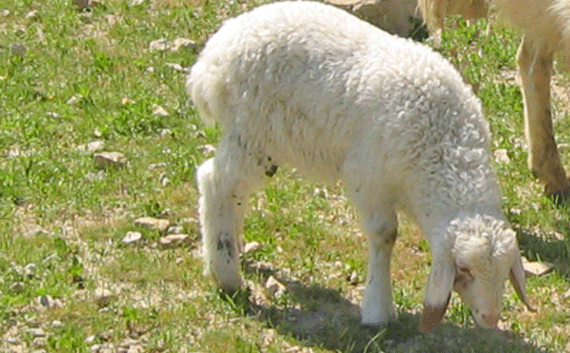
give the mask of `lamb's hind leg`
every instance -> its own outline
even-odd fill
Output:
[[[554,136],[551,114],[550,89],[550,81],[553,59],[553,54],[547,48],[541,47],[527,38],[523,38],[518,54],[518,64],[521,77],[524,102],[525,126],[527,138],[529,145],[529,155],[528,159],[529,167],[539,180],[546,184],[546,192],[552,197],[567,197],[570,192],[570,184],[561,163]]]
[[[220,143],[216,157],[205,161],[197,170],[197,182],[200,195],[199,204],[199,212],[202,236],[203,250],[202,248],[207,273],[211,273],[222,289],[231,292],[237,291],[244,283],[239,272],[240,237],[242,232],[244,207],[248,196],[254,187],[260,185],[265,171],[263,165],[251,158],[252,154],[245,149],[242,144],[235,143],[236,139],[232,139],[231,136],[226,138]]]
[[[396,240],[397,234],[397,219],[395,213],[381,216],[377,215],[363,219],[363,225],[369,239],[369,258],[368,273],[361,314],[362,323],[366,325],[379,325],[386,324],[390,321],[396,320],[397,316],[393,303],[390,273],[390,266],[392,250]]]

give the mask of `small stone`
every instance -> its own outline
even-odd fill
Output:
[[[255,241],[247,243],[244,247],[244,253],[252,253],[260,250],[261,248],[261,244],[258,242]]]
[[[154,67],[147,67],[145,70],[145,72],[150,73],[154,73],[155,70]]]
[[[170,221],[165,219],[160,219],[149,217],[142,217],[135,220],[135,225],[144,227],[153,230],[157,230],[162,233],[165,233],[170,225]]]
[[[510,163],[510,158],[508,155],[508,151],[505,149],[498,149],[493,152],[493,156],[494,156],[496,162],[503,163]]]
[[[102,152],[94,155],[94,161],[95,165],[98,169],[102,169],[117,168],[125,166],[127,161],[125,155],[119,152]]]
[[[101,138],[103,135],[101,131],[97,128],[95,128],[95,130],[93,132],[94,137],[99,138]]]
[[[31,20],[37,19],[39,18],[38,11],[36,10],[29,11],[31,12],[26,13],[25,18],[28,19],[33,19]]]
[[[328,198],[328,192],[326,188],[322,188],[316,187],[313,191],[313,196],[321,197],[322,198]]]
[[[41,328],[31,328],[33,329],[29,329],[28,331],[32,336],[37,337],[45,337],[46,335],[45,331]]]
[[[157,115],[165,117],[169,116],[169,113],[162,107],[158,105],[155,105],[153,108],[152,114],[155,115]]]
[[[183,226],[177,225],[173,225],[169,227],[168,228],[166,233],[169,234],[182,234],[184,230]]]
[[[68,99],[66,103],[69,105],[73,105],[78,103],[79,102],[80,102],[83,97],[84,96],[80,94],[76,94],[74,95]]]
[[[168,49],[168,40],[165,38],[160,38],[160,39],[150,42],[149,47],[150,50],[163,51]]]
[[[24,267],[24,275],[29,278],[33,278],[34,277],[34,273],[36,269],[37,266],[33,263],[30,263]]]
[[[89,336],[84,339],[84,343],[88,343],[86,344],[93,343],[95,341],[96,337],[95,335],[91,335]]]
[[[174,63],[166,63],[165,65],[169,68],[173,69],[175,71],[181,72],[185,72],[189,71],[187,69],[182,67],[180,64]]]
[[[354,269],[348,277],[348,280],[350,284],[354,285],[358,284],[358,272],[355,270]]]
[[[80,152],[88,153],[92,153],[100,151],[104,149],[105,145],[105,141],[101,140],[96,140],[98,141],[93,141],[87,144],[77,146],[77,150]]]
[[[43,307],[50,308],[58,308],[62,306],[62,304],[60,300],[54,299],[49,295],[43,295],[39,297],[39,302]]]
[[[129,98],[125,97],[121,100],[122,105],[129,105],[135,103],[135,101]]]
[[[177,51],[181,48],[193,49],[197,49],[198,46],[196,42],[192,40],[185,38],[176,38],[171,42],[170,46],[170,50],[173,51]]]
[[[46,115],[51,118],[54,119],[59,119],[61,117],[58,113],[54,112],[47,112]]]
[[[551,271],[554,267],[554,265],[550,263],[544,262],[524,262],[523,260],[523,267],[526,275],[531,276],[541,276]]]
[[[162,129],[160,133],[160,136],[163,137],[167,137],[173,135],[172,130],[170,129]]]
[[[286,290],[286,286],[280,282],[275,279],[274,276],[270,276],[267,280],[265,286],[265,287],[270,293],[272,295],[277,298],[281,297],[285,292]]]
[[[10,290],[11,291],[15,293],[20,293],[23,291],[24,287],[24,283],[22,282],[15,282],[11,284],[9,288]]]
[[[215,153],[216,149],[213,145],[207,144],[199,147],[199,150],[205,155],[210,155]]]
[[[5,17],[9,16],[11,14],[10,10],[6,9],[5,9],[1,11],[1,15]]]
[[[142,4],[146,1],[144,0],[131,0],[130,2],[129,0],[128,6],[131,7],[137,6]]]
[[[125,237],[122,238],[121,242],[126,245],[133,244],[139,242],[142,238],[142,234],[139,232],[131,231],[126,233]]]
[[[98,306],[101,307],[107,306],[110,302],[113,296],[113,294],[109,290],[102,288],[97,288],[94,292],[94,299]]]
[[[160,238],[159,241],[160,245],[167,248],[169,247],[173,247],[184,244],[187,244],[190,239],[188,235],[186,234],[170,234],[168,235]]]
[[[63,323],[61,321],[57,320],[53,320],[51,323],[51,327],[56,328],[61,328],[63,327]]]

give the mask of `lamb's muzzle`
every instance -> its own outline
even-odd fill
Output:
[[[502,213],[496,177],[488,162],[489,131],[478,100],[447,61],[427,47],[389,35],[339,9],[314,2],[280,2],[264,6],[226,22],[209,40],[187,79],[187,88],[202,118],[222,124],[223,132],[215,157],[204,162],[197,170],[200,220],[206,268],[225,290],[237,290],[243,283],[239,270],[239,236],[242,230],[244,206],[251,192],[262,185],[267,174],[273,174],[276,166],[293,166],[303,173],[323,181],[343,180],[350,198],[359,210],[369,242],[368,274],[362,307],[362,323],[377,325],[396,319],[397,312],[393,304],[390,275],[390,261],[398,226],[396,211],[404,211],[416,220],[429,241],[433,257],[432,269],[427,283],[421,329],[431,329],[442,321],[453,287],[473,311],[476,321],[484,327],[495,326],[500,312],[504,283],[510,272],[514,287],[528,305],[523,274],[517,267],[520,257],[516,237]]]

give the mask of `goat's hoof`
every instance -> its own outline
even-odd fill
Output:
[[[545,188],[545,194],[552,200],[554,204],[559,206],[562,205],[569,204],[570,202],[570,185],[565,188],[559,191],[555,192],[551,192],[551,187],[550,189],[548,185]]]

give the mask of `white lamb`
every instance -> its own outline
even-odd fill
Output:
[[[405,211],[416,220],[429,241],[433,255],[432,268],[427,284],[421,330],[437,327],[443,316],[453,287],[470,307],[477,322],[483,327],[495,327],[499,319],[505,279],[509,276],[522,301],[530,307],[525,291],[525,281],[516,236],[501,212],[501,199],[495,175],[488,163],[488,127],[481,112],[480,103],[450,64],[426,47],[388,34],[334,7],[312,2],[281,2],[260,7],[227,22],[210,38],[187,79],[187,87],[202,118],[207,122],[220,121],[224,132],[215,156],[198,167],[199,209],[206,267],[224,290],[237,291],[243,284],[239,271],[239,241],[245,204],[252,189],[262,185],[265,176],[275,173],[277,166],[292,165],[305,174],[326,182],[343,179],[350,197],[361,213],[363,228],[369,239],[369,261],[367,283],[362,306],[362,323],[377,325],[396,319],[391,290],[390,260],[397,233],[397,210]]]
[[[570,0],[419,0],[418,2],[423,18],[431,30],[443,29],[445,15],[457,13],[469,19],[486,17],[491,9],[496,10],[502,18],[506,19],[520,29],[524,35],[518,53],[518,67],[521,78],[524,103],[525,129],[529,147],[528,163],[529,167],[540,181],[546,184],[546,193],[558,200],[570,199],[570,183],[561,164],[552,126],[550,99],[550,81],[553,65],[554,54],[560,50],[570,61]]]

